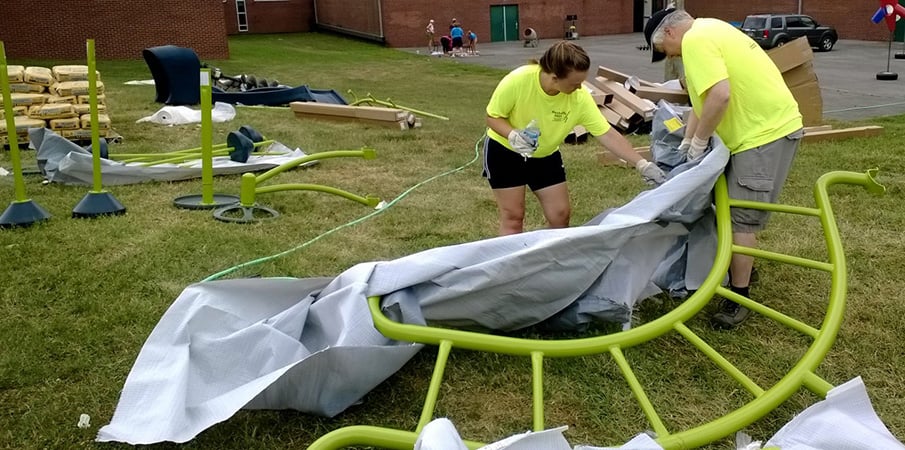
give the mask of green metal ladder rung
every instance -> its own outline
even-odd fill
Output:
[[[789,264],[832,273],[834,264],[794,256],[773,252],[755,248],[737,245],[731,247],[733,253],[744,254],[744,255],[777,261]]]
[[[610,354],[616,362],[632,392],[649,422],[658,436],[668,436],[669,433],[646,394],[619,347],[615,346],[610,348]]]
[[[741,305],[759,314],[769,318],[785,326],[810,337],[816,339],[820,331],[798,320],[784,314],[760,303],[754,301],[747,297],[738,294],[724,287],[718,287],[715,293]]]
[[[684,323],[677,323],[675,327],[677,332],[696,348],[702,352],[722,370],[728,374],[746,389],[750,393],[755,397],[763,396],[764,390],[746,375],[690,329]]]
[[[861,174],[850,172],[831,172],[820,177],[815,185],[814,194],[818,208],[729,200],[725,178],[721,175],[714,188],[717,228],[717,251],[711,271],[695,294],[673,310],[652,321],[616,334],[569,340],[532,340],[394,322],[382,314],[379,297],[368,297],[368,304],[375,328],[390,339],[439,345],[440,351],[424,408],[418,426],[419,431],[429,422],[434,410],[448,354],[452,347],[512,355],[530,356],[532,360],[532,387],[535,430],[543,426],[543,397],[542,374],[544,357],[571,357],[608,352],[615,360],[640,406],[658,435],[657,442],[666,449],[692,448],[704,445],[751,424],[777,407],[802,386],[823,397],[833,386],[813,372],[832,346],[841,324],[845,308],[846,268],[843,249],[827,193],[832,184],[857,184],[876,194],[886,192],[874,179],[876,168]],[[622,353],[624,349],[641,344],[673,330],[679,333],[749,391],[755,398],[738,409],[702,425],[672,434],[668,432]],[[777,322],[813,338],[812,343],[788,373],[766,391],[690,330],[684,323],[700,312],[714,294],[719,294]],[[766,258],[828,272],[831,276],[830,297],[822,326],[817,329],[720,286],[727,270],[733,252]],[[730,205],[734,206],[819,217],[824,231],[830,263],[826,263],[732,244]],[[395,449],[411,449],[419,433],[376,427],[353,426],[341,428],[325,435],[309,446],[308,450],[330,450],[357,444],[378,445]],[[468,449],[478,449],[482,443],[465,441]]]

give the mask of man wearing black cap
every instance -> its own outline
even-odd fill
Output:
[[[777,67],[756,42],[728,23],[716,19],[692,18],[686,11],[670,8],[653,14],[644,28],[645,37],[652,50],[652,63],[668,57],[681,57],[685,71],[686,84],[693,109],[685,129],[685,136],[679,148],[691,159],[699,158],[707,151],[711,135],[716,132],[729,150],[731,155],[726,170],[729,196],[734,199],[768,202],[776,201],[787,176],[802,134],[802,122],[797,103],[785,84]],[[756,232],[764,229],[769,218],[769,212],[732,207],[733,240],[736,245],[753,248],[757,246]],[[730,262],[730,287],[733,292],[748,298],[753,257],[735,253]],[[748,309],[725,298],[711,321],[717,328],[734,328],[751,314]]]

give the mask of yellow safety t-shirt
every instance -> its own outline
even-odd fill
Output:
[[[729,79],[730,97],[728,107],[720,123],[716,128],[716,132],[733,154],[763,145],[790,134],[803,126],[798,104],[787,87],[778,69],[766,53],[749,37],[728,23],[719,20],[702,18],[696,19],[682,39],[682,60],[685,70],[689,96],[695,112],[700,118],[707,90],[722,80]]]
[[[542,90],[540,82],[540,66],[534,63],[517,68],[505,76],[497,86],[486,108],[486,115],[496,118],[506,118],[512,126],[518,129],[524,129],[532,119],[536,119],[541,133],[537,149],[532,157],[538,158],[547,156],[558,150],[560,144],[576,125],[582,125],[593,136],[604,135],[611,127],[603,117],[589,92],[583,86],[570,94],[559,93],[552,96]],[[488,136],[502,145],[511,150],[507,136],[502,136],[488,128]]]

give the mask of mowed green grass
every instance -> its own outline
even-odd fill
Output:
[[[296,119],[287,109],[239,109],[235,121],[214,124],[215,143],[242,125],[251,125],[268,137],[309,153],[366,147],[377,150],[377,160],[331,159],[314,167],[281,174],[274,182],[323,184],[391,201],[423,181],[442,173],[447,175],[419,186],[384,212],[315,240],[320,235],[370,214],[373,210],[333,195],[295,191],[261,195],[258,201],[283,213],[278,220],[240,226],[215,221],[209,212],[173,208],[173,198],[202,192],[200,180],[109,187],[109,192],[129,209],[126,215],[77,221],[69,216],[89,187],[43,184],[40,176],[25,176],[26,195],[54,216],[29,228],[0,230],[0,448],[123,448],[127,445],[94,443],[97,429],[110,421],[124,381],[143,343],[165,310],[187,285],[243,264],[225,277],[266,276],[311,277],[334,276],[362,261],[389,260],[430,248],[489,238],[496,234],[496,206],[483,178],[475,146],[484,129],[484,106],[504,71],[405,53],[354,40],[322,34],[233,36],[229,61],[205,61],[231,75],[245,73],[318,89],[334,89],[350,99],[370,93],[401,105],[449,117],[449,122],[422,116],[423,128],[405,131],[371,125]],[[814,206],[812,187],[821,174],[838,169],[859,172],[876,167],[888,194],[878,198],[857,187],[837,186],[831,196],[847,256],[849,289],[845,322],[818,375],[835,385],[861,375],[880,417],[896,436],[905,436],[905,376],[901,337],[904,332],[902,232],[905,227],[903,117],[890,117],[862,123],[834,123],[836,128],[873,123],[886,128],[883,136],[802,145],[782,197],[782,203]],[[291,411],[243,411],[197,436],[185,448],[301,449],[331,430],[347,425],[362,424],[415,429],[437,350],[428,347],[397,373],[341,415],[327,419]],[[549,426],[570,425],[566,436],[572,444],[617,445],[650,428],[611,357],[601,356],[547,361],[545,368],[546,422]],[[530,362],[520,358],[455,350],[448,367],[436,415],[450,417],[465,439],[493,441],[531,428]],[[669,430],[680,431],[713,420],[751,400],[749,394],[683,340],[669,335],[625,352]],[[135,121],[158,110],[152,86],[125,86],[124,81],[151,78],[144,61],[99,61],[113,125],[124,141],[111,147],[112,153],[166,152],[200,145],[199,125],[167,127]],[[705,311],[687,325],[764,387],[770,387],[794,365],[811,341],[760,316],[733,333],[710,331]],[[646,187],[632,170],[602,166],[596,161],[597,143],[563,147],[577,226],[605,209],[621,205]],[[827,275],[760,260],[761,279],[751,297],[818,327],[830,293]],[[762,248],[819,260],[827,256],[817,220],[777,214],[762,236]],[[763,441],[818,398],[803,391],[744,431]],[[678,304],[673,300],[656,299],[640,305],[638,320],[652,318]],[[215,177],[215,191],[238,194],[239,176]],[[539,229],[545,224],[534,200],[528,199],[527,229]],[[0,205],[15,199],[12,177],[0,177]],[[37,65],[80,64],[84,61],[13,61],[9,64]],[[92,416],[87,430],[75,427],[82,412]],[[22,151],[23,165],[34,166],[34,151]],[[708,448],[735,448],[727,437]],[[10,152],[2,151],[0,165],[10,169]],[[647,145],[647,136],[630,136],[634,145]]]

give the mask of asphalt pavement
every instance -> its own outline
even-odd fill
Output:
[[[890,51],[888,42],[840,40],[831,52],[815,52],[813,62],[822,93],[824,118],[848,121],[862,120],[882,116],[905,114],[905,59],[894,59],[895,53],[905,53],[905,48],[901,42],[893,43]],[[596,67],[600,65],[653,82],[664,81],[664,63],[650,63],[649,51],[639,49],[645,42],[642,33],[615,35],[582,37],[575,42],[583,47],[591,57],[592,69],[588,76],[595,76]],[[539,41],[536,48],[524,46],[522,41],[478,43],[479,55],[456,58],[457,62],[465,64],[478,64],[509,70],[527,62],[531,57],[536,59],[556,40],[544,39]],[[876,79],[876,73],[887,71],[887,64],[890,72],[899,73],[899,79],[894,81],[880,81]],[[413,53],[426,54],[426,48],[404,49]]]

